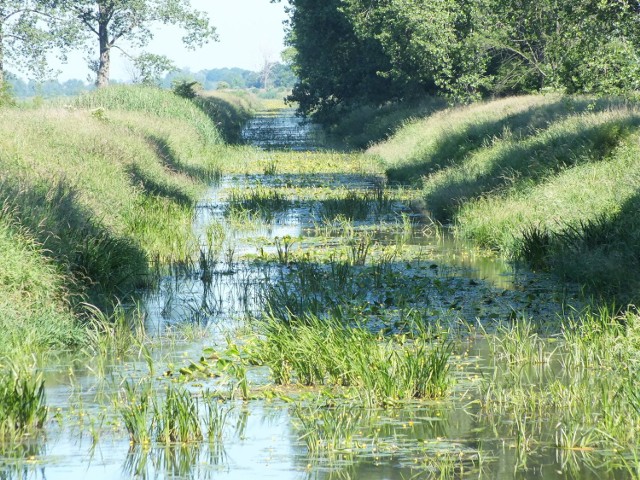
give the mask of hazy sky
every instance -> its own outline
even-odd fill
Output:
[[[286,18],[284,3],[271,4],[269,0],[191,0],[193,8],[207,12],[212,23],[217,29],[220,41],[208,45],[194,52],[184,48],[180,42],[181,35],[178,29],[163,27],[157,30],[153,42],[145,49],[153,53],[164,54],[171,58],[179,68],[187,67],[192,71],[222,67],[237,67],[253,70],[258,70],[265,58],[278,59],[283,47],[284,30],[283,22]],[[62,72],[59,78],[63,80],[74,78],[85,80],[89,73],[84,60],[85,54],[79,53],[70,56],[68,63],[57,66]],[[129,80],[131,76],[129,63],[117,51],[113,53],[112,78],[122,80]]]

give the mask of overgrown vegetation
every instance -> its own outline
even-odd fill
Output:
[[[640,33],[637,22],[637,5],[630,1],[605,0],[595,3],[591,0],[522,2],[491,0],[476,3],[460,0],[444,0],[436,3],[426,0],[373,2],[362,0],[330,0],[320,3],[304,0],[290,0],[288,42],[295,50],[293,69],[299,79],[290,98],[298,103],[300,113],[311,116],[321,123],[330,125],[351,111],[370,105],[377,107],[391,103],[416,101],[430,95],[466,102],[490,97],[538,92],[605,94],[634,94],[638,88],[638,64],[634,54],[640,42]]]
[[[622,303],[637,301],[639,244],[635,200],[638,184],[638,129],[640,118],[637,107],[623,100],[551,96],[516,97],[447,110],[408,124],[388,141],[372,147],[369,152],[385,161],[390,180],[420,185],[425,207],[438,221],[454,223],[458,234],[473,240],[482,246],[499,250],[508,258],[525,260],[537,269],[551,270],[589,286],[594,293],[615,298]]]
[[[257,333],[259,340],[248,349],[252,361],[269,366],[274,382],[279,385],[287,385],[292,382],[305,386],[330,385],[353,388],[354,394],[364,406],[373,407],[415,399],[439,399],[447,394],[451,383],[449,368],[450,345],[440,339],[431,345],[432,333],[426,330],[416,332],[411,341],[407,342],[405,336],[383,338],[369,331],[365,325],[345,325],[341,318],[320,318],[310,315],[300,318],[290,318],[286,320],[268,317],[260,322]]]
[[[221,168],[221,136],[212,119],[190,102],[165,91],[152,88],[118,86],[78,97],[72,106],[50,106],[37,109],[4,109],[0,124],[0,196],[2,203],[0,218],[0,269],[2,334],[1,347],[10,349],[26,341],[35,350],[79,343],[83,337],[80,318],[92,314],[82,306],[87,302],[107,310],[116,299],[127,300],[136,288],[146,283],[150,265],[187,260],[198,250],[191,226],[192,211],[203,189],[218,176]]]

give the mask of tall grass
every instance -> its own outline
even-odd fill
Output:
[[[418,118],[423,118],[437,111],[445,108],[447,104],[443,98],[431,97],[417,101],[407,101],[402,103],[379,106],[362,106],[345,113],[334,124],[327,126],[330,134],[329,140],[335,142],[338,146],[353,149],[360,149],[367,148],[370,144],[382,141],[393,135],[396,131],[408,123]]]
[[[389,179],[421,185],[425,208],[437,219],[454,223],[459,234],[474,240],[483,246],[501,251],[506,257],[525,260],[537,269],[548,269],[589,286],[593,292],[625,302],[637,301],[638,272],[640,216],[637,204],[640,112],[634,106],[618,99],[554,96],[529,96],[503,99],[439,112],[425,119],[413,122],[400,129],[390,140],[370,148],[368,154],[385,162]]]
[[[553,440],[557,448],[570,450],[591,449],[616,449],[621,452],[635,451],[639,439],[640,411],[640,398],[637,393],[638,369],[640,358],[638,354],[640,316],[630,310],[619,314],[614,307],[598,307],[564,318],[562,334],[552,342],[533,333],[531,322],[521,322],[489,336],[495,347],[493,353],[496,359],[496,374],[483,380],[482,404],[486,413],[498,413],[557,426]]]
[[[213,91],[209,92],[203,92],[194,99],[195,104],[205,112],[210,118],[215,119],[217,126],[226,142],[231,143],[241,143],[242,139],[242,130],[246,122],[260,106],[260,102],[248,92],[232,91]]]
[[[70,306],[69,291],[63,275],[52,260],[47,257],[42,247],[25,228],[20,227],[5,205],[4,211],[0,211],[0,351],[5,354],[10,354],[16,350],[22,350],[27,346],[33,349],[61,349],[71,345],[77,345],[82,342],[84,335],[74,316]]]
[[[287,384],[294,382],[305,386],[328,385],[354,388],[355,394],[363,404],[372,407],[413,399],[429,399],[440,398],[446,395],[451,384],[448,360],[451,352],[450,345],[445,341],[439,340],[432,342],[427,332],[418,335],[410,342],[404,342],[404,337],[383,338],[358,325],[346,325],[334,318],[321,319],[312,315],[301,319],[280,320],[273,317],[267,317],[258,324],[258,340],[248,349],[254,361],[269,366],[275,384]]]
[[[72,345],[82,339],[77,314],[92,316],[83,306],[88,303],[107,311],[116,299],[125,299],[148,280],[150,261],[165,264],[190,258],[198,253],[192,222],[193,207],[208,184],[219,176],[224,150],[215,122],[194,105],[164,90],[118,86],[84,95],[75,101],[74,106],[3,110],[0,123],[0,245],[0,318],[5,327],[0,334],[0,346],[20,347],[19,339],[33,339],[29,346],[37,349]]]
[[[165,392],[160,392],[149,380],[140,383],[126,382],[121,391],[117,407],[132,443],[140,445],[148,445],[152,443],[169,444],[185,444],[199,442],[206,438],[212,444],[221,446],[228,410],[219,404],[216,398],[208,396],[197,398],[184,388],[170,385]]]
[[[167,118],[175,120],[181,120],[195,127],[203,141],[213,144],[222,143],[222,137],[211,118],[193,102],[173,94],[165,92],[153,87],[143,86],[120,86],[116,85],[108,88],[98,89],[82,95],[72,102],[73,106],[84,109],[103,109],[107,110],[144,112],[155,117]]]
[[[45,400],[44,382],[40,375],[28,373],[25,369],[18,367],[3,371],[0,383],[0,441],[10,443],[19,441],[27,436],[35,436],[44,426],[48,413]]]

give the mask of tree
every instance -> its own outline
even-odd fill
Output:
[[[298,111],[305,115],[312,115],[316,121],[331,123],[338,116],[341,109],[349,108],[359,103],[377,103],[385,101],[390,94],[397,93],[391,87],[391,81],[381,73],[389,70],[390,66],[388,60],[377,39],[357,35],[351,18],[343,8],[344,4],[343,0],[290,0],[288,32],[287,42],[293,49],[294,58],[293,71],[299,79],[288,100],[298,102]]]
[[[266,53],[263,56],[263,63],[261,68],[258,74],[260,78],[262,88],[265,90],[268,90],[272,75],[277,62],[273,61]]]
[[[114,48],[124,50],[125,46],[145,47],[153,37],[151,26],[155,23],[176,25],[184,29],[183,43],[190,48],[200,47],[212,40],[217,40],[217,36],[205,13],[191,8],[190,0],[51,0],[52,4],[62,8],[73,17],[84,32],[86,42],[98,40],[99,54],[98,59],[90,59],[89,66],[96,74],[96,87],[104,87],[110,82],[111,52]]]
[[[637,54],[640,36],[637,0],[574,0],[570,1],[546,0],[489,0],[485,11],[486,19],[481,41],[491,50],[497,70],[498,89],[505,89],[506,93],[547,89],[560,90],[571,92],[613,93],[639,88],[640,65]]]
[[[170,73],[178,71],[174,63],[167,56],[148,53],[144,53],[133,59],[133,79],[134,83],[139,83],[144,85],[159,86],[163,77]]]
[[[640,91],[640,0],[323,0],[288,0],[289,17],[287,42],[293,49],[293,68],[298,80],[289,99],[298,102],[299,112],[321,122],[330,122],[347,109],[363,104],[378,106],[386,102],[405,101],[428,94],[445,96],[456,101],[468,101],[488,96],[552,90],[573,93],[616,94]]]
[[[487,84],[486,70],[487,54],[478,44],[475,32],[478,26],[479,12],[485,0],[343,0],[356,32],[362,39],[373,38],[379,42],[392,68],[383,74],[392,78],[394,87],[403,91],[403,97],[412,94],[438,93],[462,100],[480,97]]]
[[[64,58],[65,49],[74,43],[77,31],[73,26],[63,21],[57,9],[47,1],[31,0],[0,0],[0,88],[3,88],[5,73],[5,64],[10,63],[13,69],[42,77],[48,72],[46,54],[54,48],[59,48],[60,55]]]

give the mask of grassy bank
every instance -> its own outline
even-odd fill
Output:
[[[3,326],[0,338],[0,349],[18,347],[27,337],[33,349],[62,347],[82,340],[78,319],[83,317],[83,303],[88,302],[106,310],[116,299],[127,299],[133,290],[146,282],[150,265],[184,261],[190,257],[197,246],[192,231],[192,210],[204,188],[220,174],[225,148],[215,121],[192,102],[156,89],[125,87],[115,87],[82,96],[66,107],[48,106],[36,109],[4,109],[0,118],[0,281],[0,316]]]
[[[421,188],[425,208],[439,221],[454,224],[458,233],[488,248],[499,250],[509,258],[525,260],[536,269],[551,270],[589,286],[593,292],[625,302],[636,302],[640,276],[640,214],[637,205],[640,164],[640,110],[622,100],[555,96],[530,96],[511,98],[446,110],[404,126],[388,141],[371,147],[367,153],[378,157],[385,163],[389,180],[417,185]]]

